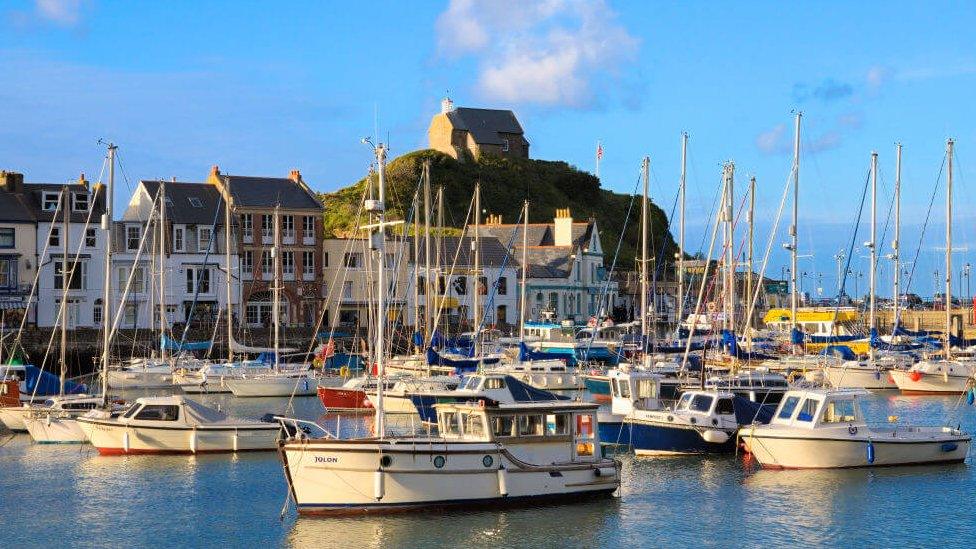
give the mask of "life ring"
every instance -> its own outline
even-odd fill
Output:
[[[849,433],[853,436],[854,435],[856,435],[858,431],[858,427],[854,425],[850,425],[848,428]]]

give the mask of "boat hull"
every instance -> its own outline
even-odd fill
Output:
[[[729,436],[724,443],[707,442],[702,435],[706,429],[684,424],[668,424],[630,419],[624,421],[623,429],[630,429],[620,435],[629,435],[629,441],[636,455],[669,455],[692,454],[730,453],[735,451],[735,433],[723,430]]]
[[[349,389],[341,387],[324,387],[320,386],[317,390],[317,394],[324,408],[329,411],[342,410],[373,411],[373,407],[368,399],[365,391],[358,389]]]
[[[937,374],[914,372],[920,376],[917,380],[912,379],[912,371],[892,371],[891,375],[898,389],[905,395],[935,395],[942,394],[959,395],[966,391],[971,377],[953,375],[945,376]]]
[[[435,448],[421,448],[404,441],[401,448],[384,442],[300,441],[282,445],[280,451],[288,481],[299,513],[305,515],[332,514],[388,513],[427,509],[431,507],[472,507],[480,509],[485,505],[516,505],[544,501],[569,501],[612,494],[619,485],[619,466],[611,460],[599,460],[591,464],[531,465],[520,461],[494,443],[434,444]]]
[[[280,427],[272,424],[246,427],[234,426],[212,426],[191,428],[183,427],[162,427],[134,426],[110,421],[79,418],[78,424],[101,455],[176,454],[219,453],[250,451],[269,451],[275,449]]]
[[[19,406],[17,407],[6,407],[0,408],[0,421],[8,430],[15,432],[27,432],[27,428],[24,419],[32,408],[25,406]]]
[[[108,385],[110,389],[122,390],[123,389],[148,389],[169,388],[174,386],[173,378],[173,374],[169,372],[151,372],[129,371],[121,370],[123,371],[108,371]]]
[[[869,460],[868,440],[861,438],[841,439],[819,438],[794,438],[754,435],[747,431],[742,437],[745,447],[763,467],[783,469],[807,469],[846,468],[915,465],[960,462],[965,460],[971,441],[964,437],[943,437],[931,440],[887,441],[882,437],[876,437],[869,442],[873,445],[873,461]]]
[[[29,415],[23,419],[27,430],[34,442],[41,444],[82,444],[88,442],[88,438],[75,419],[68,417],[54,417],[49,414]]]
[[[586,375],[582,376],[584,385],[587,391],[593,395],[610,396],[610,378],[606,376]]]
[[[263,378],[227,379],[225,383],[235,397],[280,397],[303,396],[311,396],[316,395],[318,384],[323,382],[310,377],[295,378],[284,377],[280,378]]]
[[[823,371],[829,385],[836,388],[862,388],[870,390],[893,390],[898,388],[889,371],[853,367],[847,368],[840,366],[827,366]]]

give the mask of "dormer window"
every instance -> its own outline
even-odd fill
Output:
[[[58,207],[60,193],[46,191],[42,193],[42,202],[41,206],[43,211],[56,211]]]
[[[208,226],[198,227],[197,233],[198,239],[198,252],[207,252],[210,248],[212,240],[212,228]]]
[[[140,248],[141,234],[141,227],[137,225],[126,226],[126,251],[136,251]]]
[[[72,210],[76,212],[87,212],[90,207],[90,195],[86,192],[84,193],[73,193],[72,198]]]
[[[203,206],[201,201],[198,197],[193,196],[187,197],[187,198],[191,206],[195,208],[202,208]]]

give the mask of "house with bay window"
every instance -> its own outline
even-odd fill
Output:
[[[226,254],[224,200],[216,187],[205,183],[157,181],[140,181],[121,220],[114,224],[113,283],[119,298],[129,284],[129,294],[121,313],[120,328],[149,328],[158,327],[161,307],[165,308],[167,325],[183,323],[192,315],[194,326],[211,327],[227,309],[226,283],[228,255],[230,264],[231,304],[235,316],[239,315],[240,267],[233,226],[230,253]],[[158,223],[145,226],[161,188],[165,206],[165,229],[161,239]],[[163,247],[163,261],[160,267],[159,246]],[[137,265],[135,260],[141,245],[143,249]]]

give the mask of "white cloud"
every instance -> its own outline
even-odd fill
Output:
[[[779,124],[774,127],[766,131],[759,134],[756,138],[756,145],[759,150],[767,154],[778,154],[789,151],[789,142],[787,137],[785,124]]]
[[[869,90],[873,92],[878,91],[891,77],[893,73],[892,69],[889,67],[880,65],[876,65],[869,68],[866,75],[866,80]]]
[[[72,27],[77,25],[81,21],[82,0],[35,0],[35,10],[38,16],[43,19],[65,27]]]
[[[542,0],[533,2],[460,0],[451,0],[450,5],[437,21],[438,47],[441,55],[448,58],[471,56],[477,60],[479,67],[478,89],[485,98],[507,102],[584,107],[591,103],[597,92],[616,79],[620,66],[634,58],[640,42],[617,22],[616,13],[602,0],[595,2],[580,0]]]

